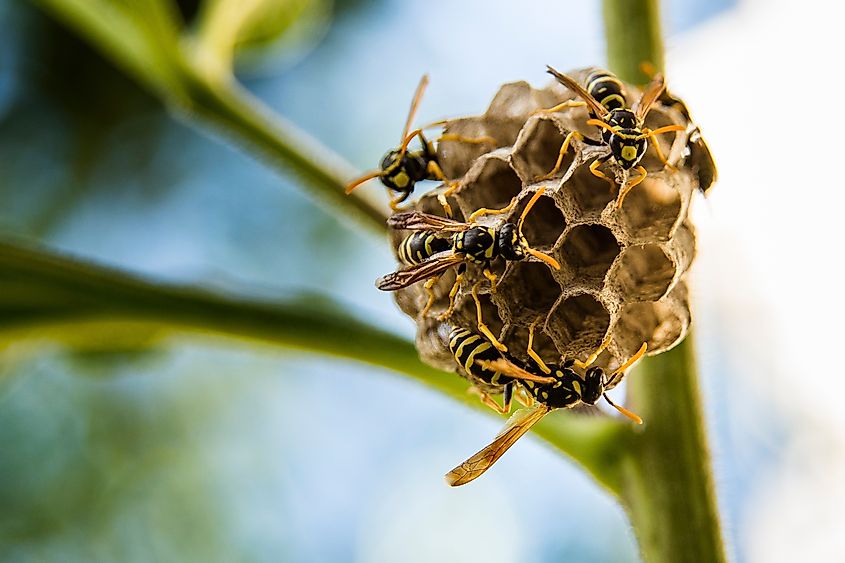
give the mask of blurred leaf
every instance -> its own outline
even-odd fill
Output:
[[[386,206],[374,195],[364,190],[356,191],[351,198],[345,194],[345,185],[357,172],[340,157],[294,126],[271,112],[241,87],[217,60],[220,48],[215,46],[209,57],[204,49],[198,57],[193,37],[183,35],[176,5],[166,0],[34,0],[41,6],[96,46],[103,55],[113,60],[158,96],[181,117],[198,118],[214,125],[239,144],[247,144],[254,152],[267,157],[270,163],[288,172],[293,171],[300,181],[333,210],[338,218],[348,222],[353,220],[377,232],[385,231]],[[216,16],[224,23],[209,26],[214,45],[235,44],[239,39],[239,30],[253,17],[266,20],[269,13],[262,0],[246,0],[244,4],[237,2],[220,4],[238,16],[231,22],[223,16]],[[288,19],[305,8],[304,0],[289,0],[291,8]],[[286,19],[277,15],[272,29],[284,28]],[[243,29],[254,29],[250,37],[257,41],[259,27]]]
[[[26,246],[0,242],[0,344],[23,339],[70,339],[91,330],[84,338],[106,338],[118,327],[123,331],[160,329],[158,336],[177,330],[231,336],[355,360],[403,373],[489,415],[493,412],[466,391],[466,381],[454,374],[435,369],[420,361],[413,343],[344,313],[340,305],[324,298],[305,297],[276,303],[219,295],[197,288],[156,283],[123,273]],[[554,413],[536,426],[535,431],[553,445],[586,467],[600,483],[619,495],[619,462],[628,450],[620,443],[630,432],[629,425],[608,417],[585,417],[567,413]]]
[[[292,47],[325,26],[329,18],[330,4],[329,0],[207,0],[203,4],[196,39],[195,55],[200,66],[204,67],[211,76],[226,77],[233,71],[235,57],[241,61],[245,58],[254,62],[268,56],[268,52],[276,54]]]

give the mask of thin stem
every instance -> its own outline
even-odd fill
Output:
[[[643,71],[642,63],[650,63],[657,71],[662,71],[664,66],[663,43],[661,30],[658,0],[604,0],[603,7],[607,48],[608,67],[623,80],[640,85],[646,84],[651,78]]]
[[[489,414],[493,412],[467,392],[467,382],[456,375],[432,368],[419,359],[413,343],[342,312],[339,305],[313,296],[273,304],[252,299],[222,296],[195,288],[155,283],[124,273],[23,246],[0,242],[0,341],[30,337],[56,339],[97,336],[100,341],[116,331],[123,335],[132,330],[145,334],[175,331],[219,335],[250,340],[367,363],[407,375],[459,401]],[[616,463],[607,463],[622,456],[617,446],[628,425],[616,420],[602,417],[578,417],[568,413],[551,415],[534,429],[541,437],[588,469],[602,485],[619,494],[621,482]]]
[[[704,561],[716,563],[726,561],[710,467],[710,457],[697,379],[693,338],[689,334],[684,341],[672,350],[644,362],[639,372],[629,379],[628,402],[649,424],[632,442],[628,457],[624,463],[622,497],[635,528],[642,552],[649,563],[657,562],[690,563]]]

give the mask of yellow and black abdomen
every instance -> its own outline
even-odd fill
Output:
[[[489,384],[496,385],[504,385],[514,380],[498,372],[481,367],[477,362],[478,360],[487,361],[494,361],[502,357],[487,339],[481,335],[464,328],[453,328],[450,334],[449,341],[450,350],[459,366],[470,376]]]
[[[439,238],[436,233],[425,231],[418,231],[411,234],[405,238],[399,246],[398,251],[398,255],[401,262],[408,265],[416,265],[439,253],[450,249],[452,244],[449,239]]]
[[[589,93],[596,100],[609,111],[616,109],[622,109],[626,107],[626,102],[621,81],[608,71],[599,69],[595,69],[589,73],[585,81],[585,88]]]

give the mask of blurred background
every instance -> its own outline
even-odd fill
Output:
[[[634,539],[621,508],[585,474],[532,438],[524,439],[483,479],[464,489],[449,490],[440,475],[495,434],[501,421],[478,414],[406,379],[370,367],[226,340],[192,337],[129,343],[120,349],[8,340],[0,336],[0,560],[9,561],[318,561],[395,562],[638,561]],[[841,91],[842,9],[838,3],[749,0],[663,0],[669,85],[687,102],[711,145],[722,175],[710,198],[696,202],[700,252],[695,270],[696,330],[720,504],[731,549],[737,562],[837,561],[845,550],[845,414],[840,407],[845,373],[835,355],[842,315],[838,224],[844,199],[835,115],[827,109]],[[384,241],[341,224],[302,195],[296,184],[215,137],[173,118],[160,103],[49,16],[23,0],[0,2],[0,234],[22,237],[150,277],[269,298],[315,291],[335,297],[355,314],[410,338],[414,326],[371,282],[395,264]],[[604,32],[598,2],[551,2],[306,0],[286,34],[238,59],[238,76],[264,102],[364,170],[373,166],[400,133],[411,95],[422,72],[432,77],[418,122],[482,112],[501,83],[520,79],[543,85],[545,63],[562,69],[604,63]],[[199,0],[185,0],[179,5],[189,23],[199,10]]]

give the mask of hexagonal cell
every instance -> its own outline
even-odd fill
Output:
[[[554,166],[567,133],[562,131],[557,123],[549,116],[539,116],[529,120],[523,129],[514,147],[512,155],[514,166],[526,182],[533,183],[536,179],[549,173]],[[567,152],[557,175],[561,175],[568,170],[575,157],[575,147],[571,146]]]
[[[535,203],[527,215],[523,225],[523,232],[532,248],[547,247],[553,246],[565,229],[566,225],[563,213],[555,204],[552,198],[547,196],[542,196]],[[530,197],[524,197],[517,205],[509,217],[510,221],[516,223],[530,200]]]
[[[447,324],[465,327],[477,331],[477,317],[476,306],[471,293],[471,289],[465,283],[456,303],[456,307],[450,319],[445,321]],[[495,336],[500,337],[504,323],[498,313],[498,309],[493,303],[489,293],[479,293],[479,301],[481,301],[483,321]]]
[[[507,161],[499,158],[491,157],[484,160],[481,165],[481,169],[477,176],[463,185],[459,191],[458,196],[462,203],[462,208],[467,216],[476,210],[483,207],[492,208],[504,208],[522,191],[522,183],[516,172],[512,169]]]
[[[519,262],[511,265],[499,284],[497,288],[497,301],[501,301],[508,309],[511,322],[518,321],[529,324],[538,316],[544,316],[560,295],[559,287],[552,274],[548,265],[535,262]]]
[[[679,192],[662,179],[649,176],[641,183],[632,189],[627,195],[619,212],[619,222],[625,233],[635,240],[664,241],[669,239],[682,211],[682,204]]]
[[[573,206],[572,215],[587,219],[598,219],[605,208],[612,202],[616,200],[618,193],[618,186],[595,176],[588,170],[588,165],[584,164],[576,170],[562,188],[563,197]],[[613,177],[612,172],[605,165],[605,172]]]
[[[679,341],[685,335],[689,320],[678,317],[676,310],[678,306],[665,302],[644,302],[642,303],[630,303],[624,307],[614,329],[614,342],[626,357],[635,353],[645,341],[648,345],[648,353],[655,353],[669,349]]]
[[[580,225],[573,228],[567,233],[561,246],[559,255],[561,260],[570,266],[577,274],[581,278],[600,279],[604,277],[619,253],[620,247],[611,231],[606,226],[591,224],[593,225]]]
[[[547,363],[558,363],[561,357],[552,339],[544,333],[542,318],[535,327],[534,333],[533,350]],[[529,331],[528,326],[513,326],[507,332],[507,340],[509,348],[509,354],[525,362],[532,362],[527,352]]]
[[[496,128],[496,134],[491,131],[486,122],[480,118],[466,118],[449,121],[444,127],[444,134],[447,138],[443,140],[438,140],[437,145],[438,160],[448,178],[459,178],[467,173],[475,160],[482,155],[498,147],[510,145],[513,141],[506,139],[501,139],[502,128]],[[497,142],[493,143],[480,143],[449,139],[450,134],[473,139],[480,139],[484,137],[492,137]]]
[[[601,343],[610,324],[610,315],[603,305],[593,295],[583,293],[568,298],[559,303],[551,312],[547,323],[549,335],[554,339],[558,349],[568,358],[575,357],[583,357],[593,352]]]
[[[611,277],[621,297],[626,301],[654,301],[659,299],[669,290],[675,275],[675,266],[660,246],[649,244],[647,245],[629,247],[623,250],[622,255],[615,265],[614,272]]]

